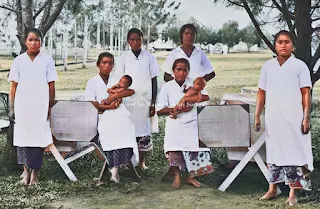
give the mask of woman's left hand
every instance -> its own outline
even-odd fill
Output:
[[[308,134],[310,130],[310,120],[308,119],[303,119],[302,126],[301,124],[301,129],[303,134]]]
[[[149,108],[149,117],[153,117],[155,114],[155,105],[153,104],[151,104]]]

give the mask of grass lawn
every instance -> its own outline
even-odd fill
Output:
[[[281,196],[275,200],[266,202],[257,200],[268,189],[268,184],[255,164],[249,164],[225,193],[216,190],[231,171],[214,162],[217,168],[215,173],[199,178],[204,185],[201,189],[194,188],[183,183],[181,189],[175,190],[170,188],[170,181],[162,183],[160,181],[162,175],[166,169],[166,162],[163,152],[163,138],[164,120],[160,119],[160,133],[154,135],[154,153],[148,157],[148,164],[151,169],[145,172],[141,172],[142,180],[138,181],[124,176],[120,184],[111,183],[98,187],[93,184],[92,179],[98,176],[102,163],[92,154],[84,157],[71,164],[72,169],[78,177],[79,182],[70,182],[56,162],[52,160],[52,155],[45,156],[44,168],[41,173],[41,184],[33,187],[22,187],[17,184],[19,172],[10,172],[0,171],[0,208],[78,208],[82,209],[97,208],[215,208],[223,209],[234,208],[252,209],[257,208],[287,208],[284,204],[287,196]],[[231,54],[226,56],[220,55],[208,55],[214,66],[217,76],[206,85],[212,102],[219,100],[224,93],[239,93],[242,87],[250,87],[257,86],[261,65],[273,56],[270,52],[263,54]],[[57,91],[85,90],[87,80],[97,74],[97,70],[94,65],[90,64],[88,69],[80,69],[80,65],[73,65],[66,73],[59,68],[59,79],[56,83]],[[312,175],[314,190],[310,193],[300,193],[300,204],[293,208],[319,208],[320,172],[316,170]],[[7,73],[0,72],[0,91],[9,91],[9,85],[6,79]],[[5,136],[0,134],[0,158],[2,155]],[[157,54],[159,64],[162,64],[166,56],[167,52]],[[158,83],[163,83],[162,71]],[[214,156],[218,156],[221,150],[217,149]],[[319,89],[316,85],[316,94]]]

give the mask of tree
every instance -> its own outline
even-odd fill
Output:
[[[245,10],[248,14],[257,32],[269,48],[276,54],[275,48],[270,39],[268,39],[265,33],[262,29],[262,27],[268,24],[278,23],[284,28],[288,29],[293,34],[295,41],[295,56],[305,62],[309,68],[309,70],[313,86],[320,77],[320,69],[313,69],[320,57],[320,45],[316,46],[314,55],[312,52],[312,48],[314,41],[319,39],[317,34],[320,30],[320,28],[317,22],[320,20],[320,0],[214,0],[214,2],[222,2],[226,4],[226,6]],[[264,17],[264,11],[267,9],[271,10],[277,14],[275,18],[271,21],[263,21]]]
[[[253,45],[258,44],[261,39],[259,39],[259,36],[257,37],[256,31],[254,26],[250,24],[251,25],[249,25],[241,30],[240,29],[239,36],[241,40],[241,41],[247,44],[247,48],[249,54],[250,50],[250,49]]]
[[[239,28],[238,30],[239,25],[238,22],[234,21],[229,21],[225,23],[224,23],[222,28],[218,32],[221,38],[222,43],[226,44],[228,47],[228,53],[231,46],[232,47],[238,43],[239,41]]]
[[[143,30],[144,34],[148,35],[148,29],[150,28],[150,42],[156,40],[158,37],[158,33],[153,33],[152,35],[152,31],[156,32],[156,29],[154,29],[156,25],[162,24],[164,28],[168,27],[171,24],[175,17],[173,13],[175,11],[180,7],[181,3],[174,0],[140,0],[136,2],[133,12],[133,14],[137,14],[136,17],[140,18],[136,21],[140,24],[137,26]],[[146,41],[149,37],[145,36]]]
[[[4,9],[15,14],[17,23],[17,37],[19,41],[21,48],[21,53],[26,51],[25,43],[25,38],[24,36],[26,28],[30,28],[35,27],[35,23],[37,22],[39,23],[38,27],[41,32],[45,35],[51,27],[58,17],[60,13],[67,1],[68,0],[44,0],[40,1],[26,0],[8,0],[6,1],[2,1],[0,8]]]
[[[163,34],[162,38],[165,40],[168,40],[169,37],[175,44],[179,45],[181,44],[180,41],[179,32],[180,34],[180,28],[176,27],[169,27]]]

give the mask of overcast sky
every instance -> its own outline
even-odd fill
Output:
[[[181,0],[181,5],[177,12],[178,16],[189,14],[189,15],[194,17],[203,24],[210,27],[217,29],[221,28],[223,24],[229,20],[233,20],[238,21],[240,29],[248,25],[251,21],[246,11],[242,10],[236,10],[233,8],[227,8],[224,4],[216,3],[214,5],[213,0]],[[268,31],[272,31],[273,32],[279,30],[272,27],[267,27]]]

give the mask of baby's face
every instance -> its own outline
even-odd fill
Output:
[[[193,88],[197,91],[202,91],[205,87],[205,83],[198,80],[197,79],[194,83],[194,84]]]
[[[129,83],[127,79],[123,77],[123,78],[120,79],[119,83],[119,87],[122,88],[128,88],[129,87]]]

